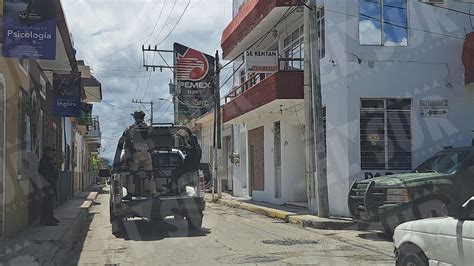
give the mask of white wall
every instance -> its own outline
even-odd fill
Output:
[[[282,115],[279,110],[272,110],[272,114],[265,112],[260,112],[260,119],[251,120],[247,122],[247,132],[258,127],[264,126],[265,176],[265,187],[264,191],[253,191],[253,198],[258,201],[264,201],[276,204],[283,204],[287,202],[307,202],[306,191],[306,185],[304,137],[304,130],[301,123],[304,123],[304,117],[302,105],[282,111]],[[282,193],[281,198],[275,198],[275,178],[274,155],[274,135],[273,131],[274,123],[278,121],[281,123],[281,139],[282,159],[281,172],[282,170],[281,181],[281,189]],[[247,172],[249,168],[249,162],[247,162]],[[257,109],[256,113],[257,117],[259,112]],[[296,109],[299,113],[296,117]]]
[[[327,30],[326,56],[322,61],[323,100],[327,107],[328,131],[328,177],[330,201],[330,210],[333,215],[348,215],[346,195],[352,180],[364,178],[364,172],[360,168],[360,141],[359,130],[360,98],[373,97],[401,97],[412,98],[412,136],[413,163],[414,167],[444,146],[462,146],[471,145],[474,122],[471,118],[474,108],[474,91],[464,88],[464,69],[461,60],[463,40],[443,35],[464,37],[466,31],[472,31],[468,16],[429,6],[415,1],[409,0],[409,47],[395,47],[361,46],[358,41],[358,17],[358,1],[333,0],[325,2]],[[419,116],[419,101],[426,99],[445,99],[449,101],[449,113],[447,117],[435,118],[423,118]],[[465,4],[451,4],[451,8],[469,7]],[[370,60],[374,67],[369,67]]]

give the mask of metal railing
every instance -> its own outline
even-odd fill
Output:
[[[253,75],[247,80],[238,86],[234,87],[225,97],[225,103],[227,103],[262,81],[266,78],[274,74],[257,74]],[[278,63],[278,71],[302,71],[304,64],[304,58],[279,58]]]

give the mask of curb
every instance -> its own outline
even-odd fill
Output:
[[[320,218],[316,216],[312,215],[299,215],[295,213],[280,210],[237,201],[233,200],[219,199],[215,203],[232,208],[241,209],[264,215],[271,218],[282,220],[286,222],[304,227],[326,230],[344,230],[354,226],[355,224],[352,220],[346,219],[324,218]]]
[[[81,210],[78,215],[74,222],[67,230],[59,240],[59,252],[54,256],[60,258],[67,257],[66,254],[70,252],[75,243],[77,238],[81,234],[82,227],[86,222],[89,215],[89,211],[92,206],[96,201],[99,194],[98,192],[93,191],[89,193],[80,207]]]

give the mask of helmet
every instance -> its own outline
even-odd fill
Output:
[[[135,111],[133,115],[132,115],[135,120],[144,120],[145,116],[145,113],[142,111],[136,111],[136,113]]]

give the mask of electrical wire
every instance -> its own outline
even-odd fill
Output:
[[[165,37],[162,41],[157,44],[160,45],[167,40],[168,37],[173,33],[175,29],[178,25],[186,12],[191,2],[192,1],[188,0],[188,3],[183,11],[175,24],[171,30]]]
[[[125,50],[126,50],[134,45],[139,43],[143,41],[145,39],[141,39],[127,46],[112,53],[103,57],[99,58],[98,61],[101,61],[106,58],[110,57],[119,53]],[[157,19],[155,25],[151,34],[151,36],[154,32],[156,28],[156,25],[161,17],[162,14],[167,0],[165,0],[163,5],[161,8],[160,14]],[[150,40],[148,39],[152,37],[150,36],[149,36],[147,40]]]

